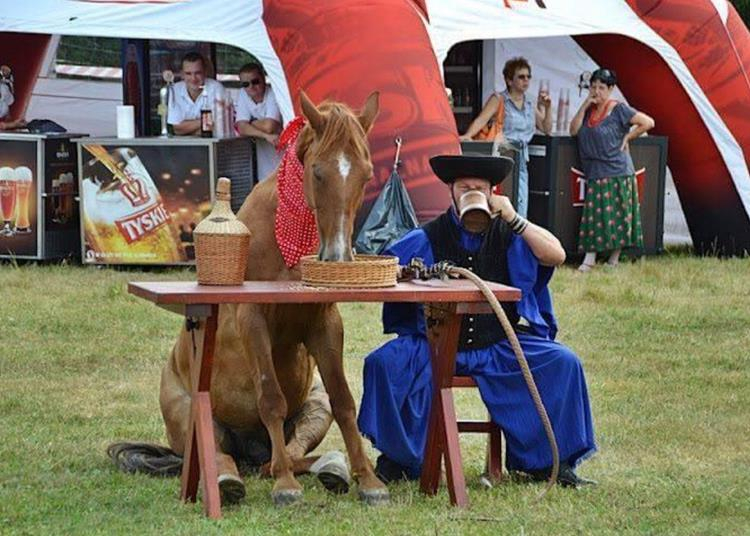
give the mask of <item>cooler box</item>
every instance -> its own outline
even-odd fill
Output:
[[[48,260],[69,257],[77,257],[80,251],[79,212],[77,204],[77,192],[78,182],[76,162],[76,139],[86,135],[68,133],[56,134],[0,133],[0,246],[0,258]]]

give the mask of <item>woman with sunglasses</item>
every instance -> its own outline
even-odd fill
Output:
[[[531,78],[531,66],[524,57],[515,57],[506,62],[503,69],[507,89],[490,97],[480,113],[467,130],[459,139],[463,141],[470,141],[487,125],[495,121],[500,106],[504,106],[502,125],[493,141],[498,144],[509,142],[521,153],[519,160],[518,197],[515,210],[523,217],[527,217],[528,205],[528,144],[535,133],[537,128],[546,134],[550,133],[552,129],[551,97],[545,92],[540,92],[536,105],[527,94]]]
[[[577,137],[578,148],[586,181],[586,194],[579,234],[579,250],[586,254],[578,270],[588,273],[596,264],[597,252],[609,252],[608,266],[617,266],[622,248],[641,248],[643,243],[638,195],[633,163],[629,151],[629,142],[653,128],[654,120],[649,116],[623,103],[610,98],[617,81],[615,72],[608,69],[598,69],[591,75],[589,95],[571,121],[570,134]]]

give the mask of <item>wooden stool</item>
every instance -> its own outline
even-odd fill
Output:
[[[457,388],[477,388],[473,378],[455,375],[455,362],[462,316],[478,312],[476,307],[468,308],[461,305],[428,303],[424,307],[428,338],[431,343],[431,360],[434,388],[433,401],[420,483],[422,491],[430,495],[436,494],[439,486],[441,461],[445,462],[446,480],[451,504],[460,507],[469,506],[458,438],[458,433],[489,433],[488,451],[485,468],[491,480],[499,480],[502,476],[502,462],[501,458],[502,438],[500,428],[490,421],[457,421],[452,389]],[[491,311],[487,305],[486,310]]]
[[[457,421],[458,429],[458,433],[485,433],[489,435],[485,466],[485,472],[492,482],[499,482],[502,478],[502,429],[496,424],[490,420],[488,421]],[[475,381],[469,376],[454,376],[452,378],[451,388],[477,388]]]

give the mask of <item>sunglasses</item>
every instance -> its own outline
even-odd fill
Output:
[[[240,82],[240,86],[244,88],[246,88],[252,85],[252,86],[256,86],[261,84],[262,80],[259,78],[255,78],[249,81],[244,81]]]

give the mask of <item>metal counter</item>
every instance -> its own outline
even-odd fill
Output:
[[[0,237],[0,258],[9,258],[45,260],[76,256],[80,250],[79,212],[76,206],[78,183],[76,161],[76,139],[85,139],[81,133],[39,134],[16,132],[0,133]]]
[[[529,145],[529,208],[528,215],[530,220],[548,229],[559,238],[568,255],[577,255],[578,234],[585,193],[585,183],[581,170],[575,137],[535,135]],[[668,138],[661,136],[642,136],[630,142],[630,151],[637,176],[645,254],[655,254],[663,251],[664,196]]]

